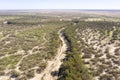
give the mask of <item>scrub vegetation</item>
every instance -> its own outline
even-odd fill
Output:
[[[56,80],[120,80],[120,22],[119,18],[114,17],[110,17],[102,15],[95,15],[84,13],[86,14],[80,13],[72,13],[74,12],[67,13],[63,12],[49,13],[29,12],[23,13],[25,12],[17,14],[8,14],[0,15],[0,80]]]

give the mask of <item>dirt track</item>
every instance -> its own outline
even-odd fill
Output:
[[[35,77],[32,79],[29,80],[55,80],[58,78],[56,77],[58,76],[54,77],[50,74],[55,71],[58,71],[60,67],[61,63],[62,64],[61,60],[65,58],[66,54],[63,54],[67,51],[68,45],[67,44],[67,40],[65,38],[63,30],[64,32],[64,28],[63,28],[59,30],[58,34],[60,39],[62,43],[61,45],[60,43],[60,47],[58,49],[58,53],[55,57],[55,58],[47,62],[47,66],[44,71],[40,74],[35,74]]]

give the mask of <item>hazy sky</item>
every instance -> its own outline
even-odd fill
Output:
[[[120,0],[0,0],[0,9],[120,9]]]

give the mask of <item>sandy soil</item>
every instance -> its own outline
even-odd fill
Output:
[[[63,32],[64,28],[63,28],[61,29],[60,29],[58,33],[59,35],[60,40],[62,41],[62,46],[60,43],[60,47],[58,49],[58,53],[55,57],[55,58],[47,62],[47,66],[44,71],[40,74],[35,74],[35,77],[32,79],[29,80],[56,80],[57,79],[57,75],[56,77],[54,77],[50,74],[55,71],[58,71],[60,67],[61,63],[62,64],[61,60],[65,58],[66,55],[64,54],[67,50],[67,46],[66,41],[64,37]]]

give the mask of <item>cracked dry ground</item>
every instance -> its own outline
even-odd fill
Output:
[[[94,79],[95,80],[120,80],[120,30],[119,28],[114,26],[110,28],[110,25],[108,28],[110,29],[103,29],[105,28],[101,29],[103,28],[99,29],[94,27],[96,26],[92,25],[92,27],[89,27],[85,28],[85,26],[83,26],[79,28],[77,28],[75,32],[76,34],[76,39],[80,38],[81,40],[81,41],[77,40],[79,41],[76,43],[80,44],[80,42],[82,41],[84,45],[83,46],[81,49],[82,55],[81,55],[83,60],[85,64],[88,68],[90,73],[93,75]],[[104,32],[106,33],[102,33],[102,31]]]

